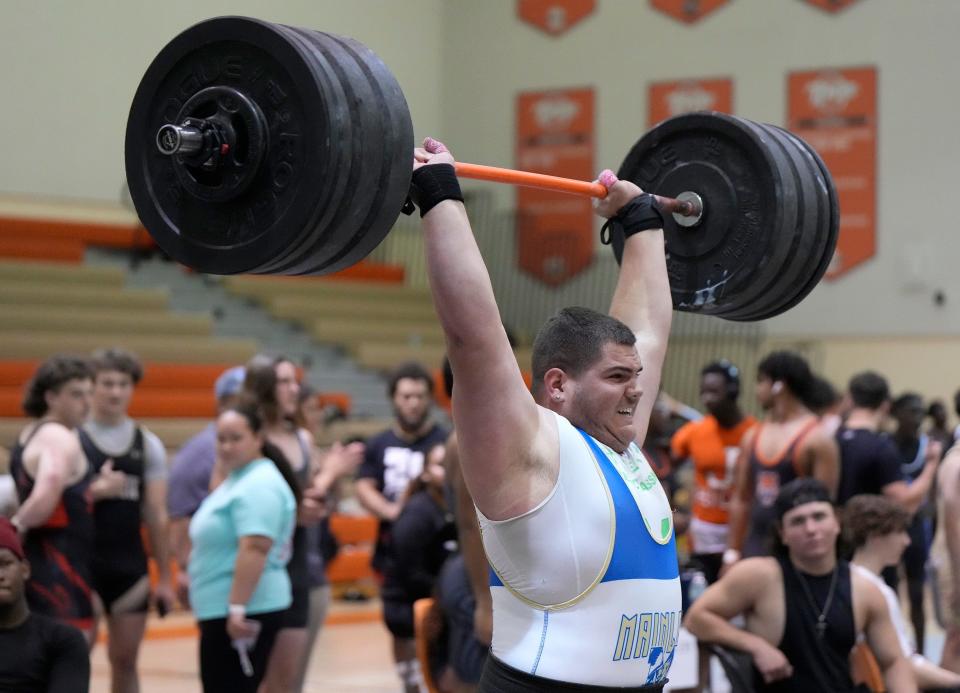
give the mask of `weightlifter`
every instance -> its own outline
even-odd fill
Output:
[[[538,406],[525,385],[501,322],[490,280],[470,227],[450,153],[442,144],[429,138],[415,153],[412,194],[421,211],[430,283],[454,375],[453,407],[463,474],[478,511],[486,553],[493,569],[491,588],[494,610],[492,650],[478,690],[503,693],[546,691],[662,691],[677,645],[681,604],[673,524],[670,503],[636,442],[643,441],[659,384],[672,317],[672,304],[666,269],[662,218],[650,195],[605,170],[599,180],[609,191],[596,210],[627,237],[609,316],[584,308],[565,308],[547,321],[534,342],[533,378],[549,406]]]

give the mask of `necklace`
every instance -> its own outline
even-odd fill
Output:
[[[826,599],[822,608],[817,616],[816,630],[818,639],[823,639],[827,626],[826,617],[833,599],[837,580],[837,565],[835,565],[831,573],[831,580]],[[809,587],[806,580],[791,560],[790,565],[800,584],[807,599],[815,612],[818,610],[817,604]]]

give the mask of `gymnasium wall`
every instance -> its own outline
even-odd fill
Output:
[[[443,130],[440,134],[461,160],[507,166],[514,165],[515,99],[520,91],[592,86],[596,93],[596,168],[618,168],[628,149],[646,129],[648,82],[728,76],[734,80],[734,113],[751,119],[784,126],[786,115],[786,78],[789,71],[829,67],[877,66],[878,75],[877,255],[836,281],[822,283],[798,308],[765,324],[771,334],[810,337],[825,335],[928,335],[960,333],[960,274],[955,271],[960,252],[959,225],[949,207],[955,198],[953,165],[960,157],[960,139],[955,134],[957,99],[955,70],[960,58],[955,32],[960,23],[960,3],[953,0],[861,0],[833,15],[800,0],[734,0],[693,24],[685,24],[652,9],[646,0],[597,0],[595,12],[559,36],[552,36],[518,20],[513,1],[452,0],[444,6]],[[499,186],[493,192],[498,208],[514,205],[515,191]],[[934,305],[935,291],[944,291],[945,305]]]
[[[126,119],[134,91],[153,56],[180,31],[205,18],[229,14],[243,15],[350,36],[372,48],[390,67],[405,92],[418,135],[440,129],[440,106],[441,0],[277,0],[206,0],[197,3],[184,0],[90,0],[82,3],[71,0],[16,0],[0,4],[0,102],[0,132],[5,133],[0,170],[0,193],[91,199],[119,203],[124,186],[123,145]]]

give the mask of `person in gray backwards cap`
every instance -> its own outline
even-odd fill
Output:
[[[167,506],[169,518],[171,552],[181,569],[177,578],[178,597],[183,606],[187,605],[187,578],[185,570],[190,552],[188,530],[190,519],[209,492],[210,478],[215,464],[216,434],[215,426],[212,421],[206,428],[186,441],[174,458],[168,482]],[[223,372],[215,381],[214,392],[219,413],[233,404],[241,392],[246,373],[244,366],[235,366]]]

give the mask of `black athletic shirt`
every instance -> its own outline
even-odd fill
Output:
[[[103,499],[94,503],[95,549],[93,556],[93,570],[96,575],[121,575],[141,576],[147,574],[147,559],[141,532],[142,504],[145,491],[144,475],[145,471],[144,438],[142,429],[137,425],[133,441],[129,449],[122,455],[108,455],[97,446],[92,437],[81,428],[79,434],[84,453],[91,465],[94,474],[98,474],[107,460],[112,460],[114,470],[123,472],[127,477],[127,484],[120,497]]]
[[[384,600],[399,601],[411,604],[418,599],[432,596],[434,585],[445,561],[456,549],[457,532],[452,511],[442,508],[427,491],[421,491],[410,497],[397,520],[392,524],[392,559],[389,563],[380,594]]]
[[[85,639],[76,628],[51,618],[32,613],[22,625],[7,629],[0,629],[0,690],[4,693],[88,693],[90,676],[90,662]]]
[[[864,429],[850,429],[842,427],[835,433],[840,455],[841,471],[838,492],[837,503],[842,506],[853,496],[859,494],[881,494],[885,486],[904,479],[901,469],[900,454],[890,439],[878,433]]]
[[[407,442],[398,437],[391,428],[366,441],[364,460],[357,474],[357,479],[368,478],[373,479],[378,490],[391,502],[399,499],[410,481],[422,473],[426,456],[432,448],[438,445],[444,445],[448,434],[442,427],[435,425],[428,431],[414,442]],[[386,572],[389,553],[391,522],[381,520],[379,524],[378,539],[372,564],[374,568],[382,573]]]
[[[856,642],[856,634],[853,610],[852,587],[849,562],[838,561],[835,591],[826,615],[827,626],[822,639],[818,638],[816,626],[819,614],[826,602],[832,575],[814,576],[799,572],[785,556],[777,557],[782,572],[785,598],[785,622],[783,636],[778,646],[793,667],[792,677],[765,685],[759,672],[755,672],[755,689],[757,693],[807,693],[816,692],[846,693],[856,690],[851,677],[849,656]]]
[[[91,596],[91,561],[94,539],[94,524],[88,489],[92,476],[89,471],[85,476],[64,490],[56,508],[42,526],[30,528],[26,535],[23,548],[31,567],[31,577],[27,584],[26,594],[31,611],[65,620],[82,630],[91,627],[93,614]],[[48,422],[43,422],[36,426],[23,444],[17,443],[10,452],[10,472],[15,482],[19,501],[21,505],[30,495],[35,481],[28,473],[23,462],[23,451],[40,428]]]

